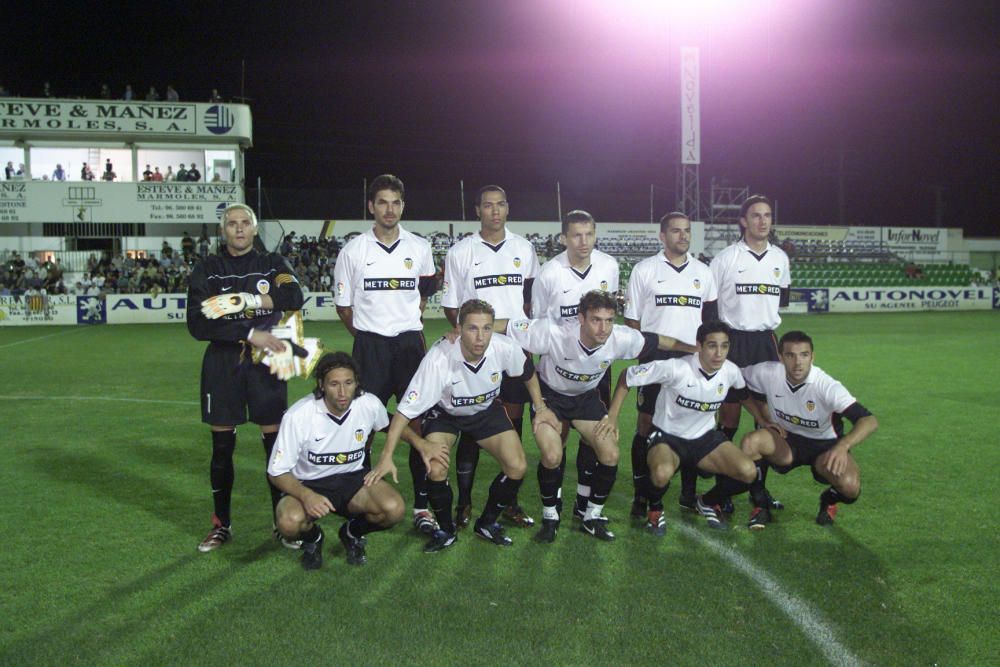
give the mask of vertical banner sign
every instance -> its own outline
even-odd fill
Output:
[[[700,164],[700,91],[699,49],[695,47],[681,47],[681,164]]]

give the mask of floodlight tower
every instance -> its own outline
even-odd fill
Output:
[[[681,84],[681,109],[680,158],[678,166],[680,185],[680,193],[679,210],[685,213],[693,220],[703,220],[700,211],[700,187],[699,178],[700,156],[700,79],[699,48],[684,46],[680,48]]]

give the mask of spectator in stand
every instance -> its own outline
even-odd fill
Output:
[[[203,230],[202,234],[198,241],[198,255],[202,258],[208,257],[210,250],[210,242],[207,235],[207,231]]]
[[[84,163],[81,172],[81,179],[84,181],[94,181],[95,177],[88,163]]]
[[[100,90],[100,99],[109,100],[111,99],[111,94],[109,85],[106,83],[102,83]]]
[[[19,163],[19,165],[16,174],[15,174],[18,179],[24,179],[26,175],[26,171],[24,163]]]
[[[187,181],[188,172],[185,167],[184,163],[181,163],[178,170],[176,174],[176,181],[181,182]]]
[[[168,164],[167,170],[164,176],[164,180],[168,182],[175,181],[176,177],[175,173],[173,172],[172,167]]]
[[[42,97],[47,98],[54,98],[55,96],[51,89],[50,82],[45,81],[43,85]]]
[[[134,99],[134,94],[131,84],[126,84],[122,100],[131,101]]]
[[[195,251],[195,243],[191,236],[184,230],[181,242],[181,249],[184,261],[190,261]]]
[[[114,171],[112,163],[109,157],[108,159],[106,159],[105,167],[105,171],[106,173]]]
[[[145,169],[142,173],[142,181],[152,181],[153,172],[152,171],[149,164],[147,164]]]
[[[172,85],[173,84],[168,84],[166,91],[166,100],[169,102],[179,102],[179,95]]]
[[[66,181],[66,175],[65,171],[62,167],[61,164],[57,164],[56,168],[52,175],[52,180],[57,181]]]
[[[217,89],[213,88],[210,96],[208,101],[212,103],[219,103],[223,101]]]
[[[155,182],[161,182],[164,180],[164,176],[161,173],[158,166],[154,168],[151,180]]]
[[[191,167],[187,173],[187,181],[201,181],[201,175],[195,163],[191,163]]]
[[[145,97],[145,101],[158,101],[161,99],[159,94],[154,86],[150,86],[149,90]]]
[[[212,182],[222,182],[221,174],[217,171],[213,174]]]
[[[16,171],[11,161],[9,161],[5,168],[5,174],[6,180],[11,180],[15,177]]]
[[[169,243],[169,241],[165,239],[163,242],[161,249],[161,258],[168,261],[172,260],[173,256],[173,249]]]
[[[102,180],[109,182],[115,181],[117,177],[116,173],[112,170],[113,171],[106,171],[102,176]]]

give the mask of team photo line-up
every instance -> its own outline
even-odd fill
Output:
[[[762,531],[783,506],[766,488],[767,471],[807,466],[822,485],[816,524],[833,525],[839,505],[855,503],[860,494],[860,471],[850,450],[878,428],[877,420],[843,385],[814,364],[814,342],[804,331],[789,331],[776,341],[780,307],[789,303],[789,257],[771,242],[772,204],[764,195],[747,198],[740,211],[741,238],[706,264],[690,254],[691,223],[684,213],[668,213],[659,221],[663,251],[636,264],[624,292],[624,325],[615,324],[620,296],[618,260],[596,249],[596,221],[579,209],[563,217],[560,239],[566,250],[540,266],[531,243],[507,229],[508,199],[502,187],[483,186],[474,201],[481,229],[452,245],[446,256],[440,303],[453,329],[428,348],[423,337],[422,311],[439,286],[430,244],[401,226],[405,190],[397,176],[381,175],[370,184],[367,204],[374,226],[345,244],[333,269],[336,312],[353,338],[352,353],[308,350],[287,319],[304,304],[298,279],[281,255],[256,249],[258,222],[251,207],[238,203],[225,209],[220,224],[225,245],[193,268],[187,302],[187,327],[194,338],[207,342],[201,373],[201,413],[211,435],[212,528],[197,548],[208,553],[232,540],[231,503],[237,426],[250,421],[260,427],[273,512],[273,539],[300,552],[303,568],[322,566],[324,535],[318,520],[331,513],[345,518],[337,533],[350,565],[365,564],[367,534],[393,527],[404,519],[407,503],[386,478],[399,482],[393,455],[400,441],[407,442],[413,528],[426,537],[425,553],[453,547],[462,529],[498,546],[512,544],[504,525],[531,528],[536,543],[555,542],[564,516],[562,489],[569,431],[578,432],[577,488],[568,513],[584,534],[606,542],[616,539],[602,510],[616,481],[619,458],[618,417],[632,387],[636,387],[637,423],[630,447],[635,525],[656,538],[666,535],[663,497],[674,475],[680,471],[680,507],[702,516],[710,528],[727,529],[735,495],[749,492],[749,530]],[[523,444],[525,403],[539,455],[537,479],[542,511],[538,525],[519,503],[527,467]],[[500,467],[474,521],[472,490],[480,451],[493,455]],[[313,392],[288,406],[286,382],[297,374],[315,379]],[[754,418],[755,429],[734,442],[743,408]],[[615,360],[637,360],[612,383],[610,368]],[[380,454],[370,448],[377,431],[387,432]],[[713,476],[714,485],[698,495],[698,478]],[[394,396],[398,408],[391,418],[385,407]],[[458,497],[447,480],[455,468]]]

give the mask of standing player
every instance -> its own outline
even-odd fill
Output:
[[[339,316],[354,339],[352,355],[365,375],[365,389],[374,394],[386,405],[393,395],[399,401],[425,353],[422,317],[427,298],[435,292],[435,270],[430,243],[403,229],[399,223],[404,207],[404,184],[397,177],[387,174],[374,179],[368,190],[368,209],[375,219],[372,229],[348,242],[338,255],[334,276],[336,285],[335,302]],[[427,507],[426,468],[418,452],[411,447],[408,455],[414,490],[413,526],[423,533],[430,534],[437,528]]]
[[[511,541],[497,522],[501,512],[515,497],[525,474],[526,462],[521,442],[504,409],[498,401],[503,375],[525,383],[537,415],[535,429],[559,429],[558,419],[545,405],[530,357],[506,336],[493,334],[494,315],[492,306],[481,299],[464,302],[459,312],[459,338],[453,342],[445,337],[433,345],[420,365],[391,422],[384,450],[376,466],[366,478],[366,484],[374,484],[390,472],[396,479],[396,469],[392,460],[393,451],[408,421],[426,412],[423,425],[424,438],[416,444],[428,466],[430,504],[440,527],[424,548],[424,552],[435,552],[451,546],[456,540],[451,504],[453,499],[448,480],[449,452],[459,433],[465,433],[497,459],[502,469],[491,485],[486,505],[474,528],[476,535],[500,546],[510,545]]]
[[[650,359],[657,346],[668,348],[682,344],[672,339],[613,324],[617,311],[617,301],[604,291],[595,290],[585,293],[579,303],[576,321],[572,323],[548,319],[515,319],[507,325],[508,335],[525,350],[542,355],[537,368],[542,395],[548,405],[565,426],[557,431],[546,428],[535,429],[540,455],[538,478],[543,507],[542,527],[536,536],[538,542],[554,542],[560,521],[559,493],[563,474],[564,442],[570,424],[581,434],[581,450],[585,441],[594,452],[597,463],[581,527],[581,531],[606,541],[614,540],[614,534],[608,530],[602,512],[615,480],[619,456],[617,428],[607,420],[606,404],[599,395],[599,388],[613,361],[623,359]]]
[[[691,235],[691,222],[685,214],[671,211],[660,219],[660,237],[664,251],[637,263],[630,276],[626,299],[625,323],[633,328],[674,338],[689,346],[694,346],[697,329],[702,323],[717,320],[717,293],[716,282],[708,266],[689,254]],[[637,427],[631,446],[634,494],[632,516],[639,519],[647,516],[647,501],[642,494],[648,472],[646,465],[647,440],[652,430],[652,419],[660,388],[656,383],[638,387],[637,396]],[[682,489],[679,502],[685,508],[696,510],[695,499],[697,473],[693,465],[681,467]],[[664,360],[681,356],[686,353],[678,350],[658,351],[656,359]]]
[[[783,474],[799,466],[810,466],[815,480],[831,485],[820,496],[820,508],[815,522],[821,525],[832,525],[839,503],[850,504],[856,501],[860,493],[860,471],[850,451],[878,428],[877,420],[842,384],[814,365],[813,342],[803,331],[789,331],[779,340],[780,362],[764,362],[742,369],[750,391],[765,395],[771,423],[744,436],[741,446],[746,454],[759,463],[762,458]],[[763,529],[771,520],[770,503],[759,477],[749,486],[753,506],[749,526],[753,530]],[[847,417],[853,424],[851,432],[844,434],[842,417]],[[721,491],[722,495],[741,491],[726,480],[732,489]]]
[[[615,258],[596,249],[596,224],[593,217],[584,210],[573,210],[563,218],[560,241],[567,249],[542,265],[537,279],[532,286],[531,317],[578,324],[577,313],[582,296],[592,290],[599,290],[616,297],[619,290],[619,265]],[[578,481],[574,516],[583,519],[591,491],[591,482],[598,463],[593,447],[587,447],[580,445],[576,460]],[[610,374],[604,374],[598,388],[600,399],[606,406],[610,401]],[[565,449],[563,449],[560,477],[565,468]]]
[[[251,208],[243,204],[234,204],[223,211],[220,226],[226,247],[202,260],[192,270],[187,298],[187,325],[192,337],[209,343],[204,355],[201,373],[201,399],[202,421],[210,425],[212,442],[210,473],[214,505],[213,528],[197,548],[203,552],[212,551],[227,542],[232,535],[230,509],[234,476],[233,457],[236,441],[236,427],[249,419],[260,426],[266,457],[270,458],[282,416],[287,406],[287,384],[270,374],[264,365],[250,363],[250,347],[291,358],[291,346],[268,332],[280,319],[283,311],[301,309],[303,296],[295,274],[281,255],[254,250],[254,239],[258,232],[257,218]],[[269,483],[274,510],[280,498],[280,491]],[[273,363],[271,373],[279,368]]]
[[[740,219],[743,235],[740,240],[722,250],[713,260],[710,267],[718,285],[719,299],[719,319],[732,327],[730,360],[740,368],[766,361],[778,361],[778,355],[774,331],[780,323],[779,307],[789,305],[790,271],[788,256],[781,248],[770,244],[769,239],[773,222],[771,201],[763,195],[753,195],[741,205]],[[727,402],[720,412],[720,426],[729,439],[735,437],[740,422],[740,406],[734,402]],[[773,509],[782,509],[782,504],[772,498],[768,501]],[[761,466],[762,483],[766,478],[766,466]]]
[[[680,466],[694,465],[706,472],[729,476],[750,484],[756,473],[753,461],[715,427],[715,416],[727,396],[744,403],[754,416],[762,416],[757,405],[749,397],[744,380],[738,368],[726,359],[729,348],[728,327],[723,323],[717,321],[701,324],[696,332],[697,350],[695,355],[629,367],[620,374],[609,412],[609,421],[615,424],[630,386],[661,385],[653,418],[654,429],[647,441],[647,463],[649,472],[644,495],[650,501],[646,528],[658,538],[665,534],[662,499],[673,475]],[[696,507],[711,528],[726,528],[721,510],[707,495],[696,499]]]
[[[450,323],[457,328],[458,306],[471,299],[481,299],[492,305],[498,319],[510,319],[529,315],[533,281],[538,271],[538,262],[532,243],[505,228],[509,209],[506,193],[499,186],[491,185],[479,189],[475,210],[480,219],[481,230],[461,240],[448,250],[441,302]],[[459,495],[456,510],[459,529],[468,524],[471,513],[471,494],[480,450],[469,438],[461,438],[457,454],[457,476]],[[499,396],[518,433],[522,433],[524,403],[530,400],[522,383],[508,377]],[[505,517],[524,528],[535,523],[517,503],[516,496],[505,510]]]
[[[404,511],[404,502],[398,491],[385,482],[364,486],[366,442],[376,431],[386,427],[389,422],[385,407],[377,396],[360,390],[360,375],[355,361],[343,351],[324,355],[315,368],[316,387],[312,394],[297,401],[283,417],[276,445],[268,466],[269,480],[285,494],[279,503],[276,511],[278,528],[287,540],[302,540],[302,566],[308,570],[321,568],[323,532],[315,522],[332,512],[348,518],[339,531],[339,537],[346,550],[347,562],[352,565],[364,565],[366,560],[364,536],[371,532],[388,529],[400,522]]]

